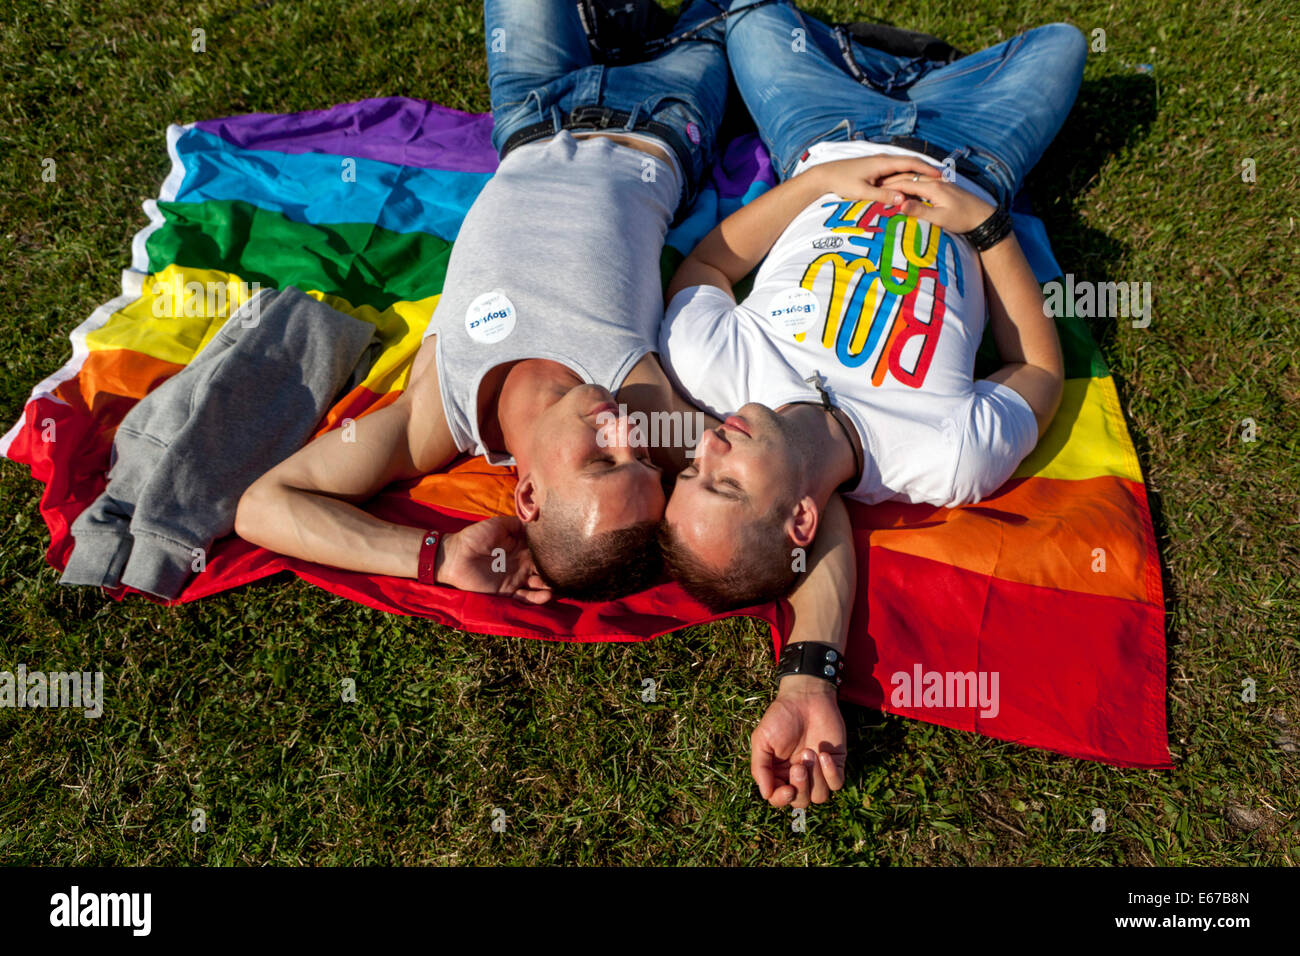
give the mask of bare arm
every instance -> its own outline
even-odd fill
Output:
[[[1021,395],[1034,411],[1040,438],[1047,429],[1059,406],[1063,390],[1064,372],[1062,351],[1054,320],[1044,312],[1044,300],[1039,286],[1015,236],[1012,234],[981,254],[991,327],[1000,357],[1006,364],[988,376],[989,380],[1007,385]]]
[[[735,284],[752,270],[764,257],[787,227],[799,213],[826,191],[818,171],[822,167],[815,167],[806,173],[783,182],[727,217],[706,235],[677,269],[666,291],[666,300],[670,302],[680,290],[699,285],[712,285],[731,293]]]
[[[789,643],[810,640],[833,645],[841,654],[845,649],[857,583],[857,563],[848,511],[839,494],[832,494],[821,516],[808,568],[789,598],[794,617]],[[782,683],[783,688],[786,682],[798,678],[784,678]]]
[[[432,336],[423,346],[407,390],[392,404],[356,421],[353,435],[338,429],[323,434],[262,476],[247,489],[239,503],[234,530],[246,540],[279,553],[341,568],[415,579],[423,529],[403,526],[374,517],[354,504],[372,497],[390,483],[428,473],[450,462],[457,451],[443,412],[434,365],[423,353],[434,349]]]
[[[760,795],[772,805],[806,807],[810,802],[822,803],[843,786],[846,755],[846,733],[835,686],[819,677],[792,675],[782,678],[778,693],[751,737],[751,775],[759,787]],[[814,641],[829,644],[843,655],[857,589],[857,568],[850,518],[838,493],[829,500],[821,521],[809,568],[790,598],[795,620],[789,642]]]

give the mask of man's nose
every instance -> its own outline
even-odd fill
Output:
[[[607,422],[604,427],[604,441],[607,447],[614,453],[616,458],[627,457],[635,457],[635,451],[644,444],[644,437],[633,427],[627,414],[620,414]]]
[[[697,445],[697,452],[696,457],[697,461],[701,458],[708,459],[724,454],[731,447],[722,434],[722,427],[704,431]]]

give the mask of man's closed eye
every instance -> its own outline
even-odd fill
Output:
[[[747,497],[739,484],[735,480],[728,477],[724,477],[705,484],[704,489],[709,492],[733,501],[742,502]],[[698,471],[693,464],[678,474],[679,480],[692,480],[697,477]]]

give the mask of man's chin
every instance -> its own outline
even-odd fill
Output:
[[[739,417],[744,421],[752,438],[756,440],[766,440],[771,441],[778,436],[784,436],[784,421],[781,415],[764,405],[751,403],[744,406],[735,413]]]
[[[588,502],[585,506],[577,503],[573,506],[580,518],[578,529],[583,539],[590,540],[608,533],[632,527],[640,524],[658,522],[664,513],[661,507],[656,513],[655,507],[645,506],[636,508],[608,509],[602,511],[598,502]]]

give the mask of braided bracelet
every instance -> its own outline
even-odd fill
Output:
[[[1011,216],[1006,209],[999,207],[985,220],[971,231],[962,234],[973,246],[977,252],[982,252],[991,248],[1012,232]]]

